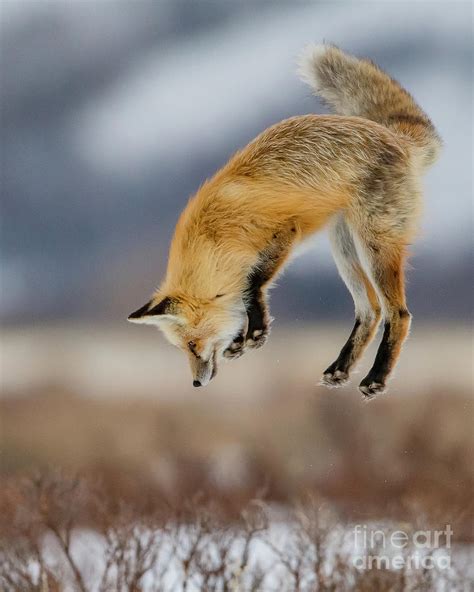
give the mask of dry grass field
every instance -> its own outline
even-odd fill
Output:
[[[326,552],[327,572],[333,577],[340,572],[339,585],[317,571],[315,557],[324,555],[317,543],[338,529],[356,523],[423,524],[425,528],[451,524],[457,545],[472,545],[473,414],[470,334],[465,328],[415,327],[389,392],[371,403],[363,403],[355,386],[374,354],[373,346],[351,385],[331,392],[317,385],[318,377],[344,340],[345,330],[316,327],[307,330],[289,331],[276,328],[266,348],[224,365],[208,389],[193,389],[185,360],[152,330],[68,327],[5,330],[2,335],[1,460],[1,535],[4,564],[11,567],[2,581],[6,590],[177,590],[432,590],[430,580],[403,579],[403,572],[354,570],[349,557]],[[86,568],[80,563],[79,543],[90,532],[97,534],[104,559],[110,552],[123,568],[120,553],[129,555],[129,575],[104,566]],[[151,577],[159,553],[166,549],[180,565],[171,571],[176,578],[188,561],[190,583],[187,589],[184,578],[174,589],[169,575]],[[217,545],[209,558],[198,545],[191,559],[185,560],[191,534],[181,535],[181,528],[202,529],[201,545]],[[449,573],[451,589],[460,589],[467,577],[463,571]],[[290,540],[280,549],[273,537],[280,522]],[[331,523],[322,525],[319,509],[330,507]],[[255,511],[265,518],[265,527],[248,522]],[[22,585],[7,580],[26,567]],[[126,544],[138,546],[145,555],[139,562],[136,554]],[[66,562],[61,568],[47,559],[52,554]],[[246,553],[263,559],[250,567]],[[273,552],[276,571],[264,562]],[[437,575],[437,582],[445,581],[447,573]],[[184,535],[182,550],[175,540]],[[220,569],[212,561],[220,556]]]

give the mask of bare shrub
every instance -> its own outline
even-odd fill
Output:
[[[52,471],[27,479],[11,479],[2,492],[2,507],[11,518],[1,520],[0,545],[0,588],[6,592],[61,592],[67,590],[82,592],[347,592],[426,592],[441,583],[451,590],[461,590],[465,569],[460,565],[446,572],[430,569],[397,569],[381,565],[361,569],[354,560],[354,549],[349,538],[354,525],[344,519],[343,512],[317,494],[308,494],[290,506],[277,506],[264,502],[260,496],[245,504],[238,513],[229,512],[228,504],[197,494],[187,501],[174,504],[157,495],[153,506],[150,492],[144,492],[147,503],[135,503],[134,499],[112,499],[109,491],[96,482]],[[415,505],[411,523],[403,525],[405,531],[427,525],[427,519]],[[380,542],[363,549],[367,556],[382,557],[386,550]],[[402,550],[407,560],[415,551],[412,544]],[[388,523],[379,527],[388,532],[398,524]]]
[[[70,571],[76,587],[80,592],[87,592],[82,574],[71,552],[71,546],[73,530],[79,522],[85,500],[84,483],[76,478],[67,478],[58,472],[39,474],[29,479],[22,479],[18,484],[10,484],[5,493],[5,503],[11,510],[11,522],[4,531],[0,544],[0,557],[2,565],[0,573],[0,581],[4,581],[6,590],[37,590],[54,589],[59,587],[60,575],[54,573],[46,563],[41,543],[45,533],[49,533],[61,552],[64,568]]]

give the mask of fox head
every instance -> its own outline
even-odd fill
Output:
[[[218,295],[210,299],[200,299],[178,294],[165,296],[159,293],[143,306],[128,316],[130,322],[156,325],[163,332],[168,341],[187,354],[192,374],[194,386],[205,386],[216,375],[219,361],[236,336],[245,329],[247,318],[244,301],[231,295]]]

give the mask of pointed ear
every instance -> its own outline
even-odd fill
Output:
[[[146,314],[150,307],[151,302],[148,302],[143,306],[130,314],[127,319],[128,320],[132,322],[136,322],[140,319]]]
[[[130,322],[155,324],[161,320],[172,320],[176,318],[176,304],[175,300],[169,297],[166,297],[157,304],[153,305],[153,301],[150,301],[127,317]]]

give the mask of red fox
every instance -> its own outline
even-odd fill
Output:
[[[189,201],[178,222],[171,245],[166,278],[151,300],[129,316],[129,321],[158,325],[170,342],[188,354],[194,386],[206,385],[215,376],[220,359],[238,357],[249,349],[262,346],[268,337],[271,319],[267,304],[267,290],[297,244],[327,224],[337,267],[355,302],[355,326],[337,358],[322,375],[322,384],[331,387],[343,386],[376,330],[382,315],[385,323],[383,335],[373,366],[359,387],[366,399],[383,392],[410,327],[411,316],[407,308],[404,287],[404,266],[408,245],[415,234],[421,199],[420,178],[425,168],[435,161],[442,143],[430,120],[406,90],[370,61],[356,58],[331,45],[311,45],[302,54],[299,73],[312,89],[336,111],[335,115],[306,115],[293,117],[271,126],[236,154]]]

